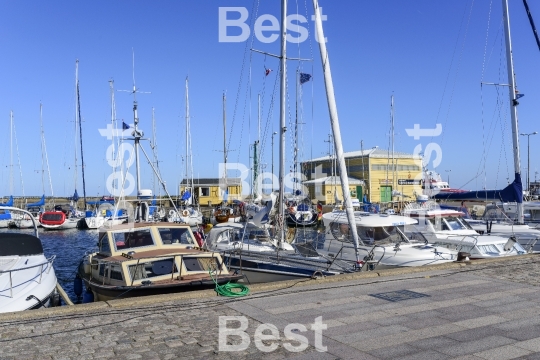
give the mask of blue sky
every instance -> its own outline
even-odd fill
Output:
[[[87,194],[106,194],[105,182],[112,170],[105,160],[105,152],[110,143],[97,132],[111,122],[109,82],[113,78],[116,90],[132,88],[132,48],[135,53],[135,76],[138,89],[152,93],[138,95],[140,126],[148,137],[151,133],[151,113],[155,107],[158,155],[163,176],[173,194],[184,175],[185,135],[185,79],[188,75],[195,177],[217,177],[222,145],[222,92],[227,92],[227,137],[230,141],[229,161],[249,164],[249,144],[257,139],[257,94],[262,92],[262,126],[265,136],[262,162],[271,170],[270,134],[278,129],[278,91],[271,110],[279,59],[249,52],[250,43],[219,43],[219,7],[245,7],[249,13],[248,24],[264,13],[280,18],[279,0],[257,2],[242,0],[202,1],[142,1],[42,2],[0,1],[0,129],[1,195],[9,195],[9,115],[13,109],[25,195],[42,194],[39,105],[43,103],[43,122],[55,196],[72,194],[74,185],[75,62],[78,58]],[[359,150],[362,139],[365,147],[388,148],[390,123],[390,95],[395,95],[396,150],[411,153],[418,144],[438,143],[444,156],[435,170],[451,179],[451,186],[468,189],[502,187],[513,172],[507,87],[481,86],[479,81],[507,83],[500,2],[463,0],[443,1],[416,0],[344,1],[319,0],[328,19],[323,23],[331,62],[343,142],[345,151]],[[313,58],[306,62],[288,61],[289,122],[294,122],[295,71],[313,74],[313,81],[302,86],[303,134],[300,147],[303,159],[325,156],[330,129],[318,45],[313,36],[312,1],[289,1],[289,12],[308,16],[310,37],[303,44],[288,44],[289,57]],[[540,131],[537,119],[540,76],[540,57],[521,0],[509,0],[515,68],[519,91],[525,94],[518,109],[520,132]],[[132,124],[132,96],[116,91],[117,118]],[[426,129],[442,123],[442,136],[417,140],[407,136],[405,129],[417,124]],[[540,168],[536,155],[540,149],[540,138],[531,137],[531,179]],[[279,54],[279,41],[266,44],[254,38],[253,48]],[[16,152],[14,156],[15,195],[23,195]],[[142,169],[142,188],[152,188],[151,170],[145,163]],[[521,162],[524,175],[527,164],[526,138],[521,137]],[[533,16],[540,24],[540,3],[529,2]],[[291,127],[287,134],[287,161],[292,160]],[[274,70],[268,77],[263,76],[265,67]],[[82,193],[79,164],[78,192]],[[50,195],[48,182],[44,191]],[[276,170],[278,145],[275,149]]]

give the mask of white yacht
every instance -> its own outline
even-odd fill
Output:
[[[457,260],[457,251],[448,249],[440,249],[427,243],[426,239],[410,239],[405,233],[405,226],[416,224],[416,220],[405,216],[382,214],[375,214],[364,212],[354,212],[358,236],[362,242],[358,249],[364,260],[359,266],[369,266],[373,268],[384,268],[418,266],[451,262]],[[326,233],[324,249],[316,249],[319,253],[336,259],[353,261],[356,257],[346,213],[342,211],[334,211],[322,215]]]
[[[37,226],[34,222],[34,235],[19,233],[4,232],[0,234],[0,313],[11,312],[47,307],[60,304],[56,291],[57,279],[53,268],[54,256],[47,259],[44,254],[41,241],[38,236]],[[27,216],[31,215],[23,210],[10,207],[2,207],[3,210],[24,212]]]
[[[488,235],[484,235],[475,230],[464,217],[465,213],[451,209],[441,209],[437,203],[430,201],[426,201],[425,197],[419,195],[417,203],[410,204],[404,209],[403,214],[417,220],[416,224],[406,226],[405,230],[406,234],[413,238],[418,233],[430,243],[439,247],[443,244],[445,248],[453,249],[462,252],[474,254],[473,258],[486,258],[495,256],[512,255],[518,255],[526,253],[526,250],[512,237],[510,233],[497,235],[493,234]],[[510,247],[504,250],[506,244]]]

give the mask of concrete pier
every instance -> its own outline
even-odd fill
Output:
[[[94,359],[103,358],[126,359],[354,359],[540,359],[540,256],[528,255],[514,258],[447,264],[441,266],[404,269],[338,276],[319,280],[295,281],[251,286],[251,296],[237,299],[217,297],[213,291],[146,297],[0,315],[0,359]],[[256,340],[254,336],[261,324],[271,324],[277,328],[279,340]],[[242,321],[246,322],[243,336],[225,336],[224,329],[240,328]],[[286,339],[284,331],[288,327],[289,338],[301,336],[300,341]],[[223,351],[237,344],[241,351]],[[222,324],[222,342],[220,347],[220,316]],[[271,338],[271,329],[261,332]],[[323,325],[316,325],[318,317]]]

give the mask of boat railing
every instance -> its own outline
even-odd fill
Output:
[[[12,273],[19,271],[27,270],[33,268],[40,267],[39,279],[38,283],[41,284],[44,271],[48,274],[53,267],[53,263],[57,255],[53,255],[43,263],[30,266],[21,268],[5,270],[0,270],[0,275],[7,273],[9,273],[10,287],[10,297],[13,298],[13,282]],[[51,265],[47,266],[44,270],[45,265]]]

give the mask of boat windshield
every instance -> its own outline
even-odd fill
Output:
[[[435,231],[442,231],[463,230],[472,230],[472,228],[466,221],[459,217],[451,216],[445,216],[443,217],[438,216],[431,218],[429,220],[435,229]]]
[[[154,246],[156,245],[149,228],[138,228],[136,229],[130,229],[125,231],[119,232],[115,232],[112,234],[115,247],[116,251],[126,249],[143,247]]]
[[[395,226],[367,227],[357,226],[358,235],[362,241],[366,244],[374,245],[375,244],[380,245],[384,245],[395,244],[401,242],[408,242],[407,238],[403,232],[403,226]]]
[[[170,228],[158,228],[158,230],[164,245],[179,244],[194,245],[195,241],[191,235],[187,228],[177,228],[174,227]]]

